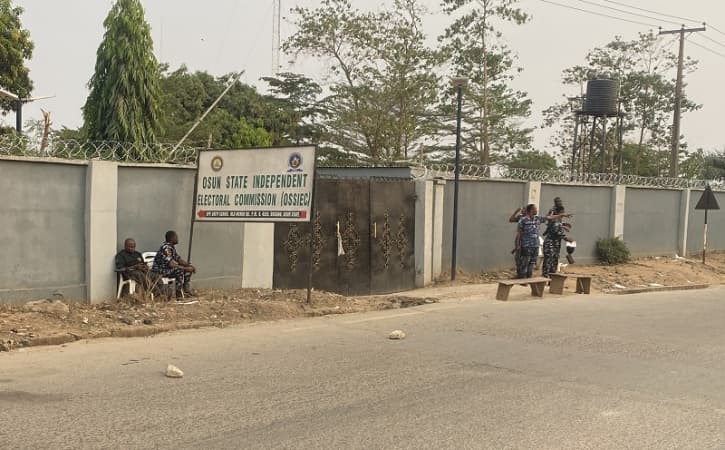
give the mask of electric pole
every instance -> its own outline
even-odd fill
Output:
[[[680,34],[678,62],[675,99],[672,132],[671,148],[670,167],[669,174],[671,178],[676,178],[678,173],[680,138],[680,120],[681,114],[682,92],[684,57],[684,50],[685,34],[693,32],[702,32],[706,31],[706,27],[692,28],[686,29],[683,24],[680,30],[675,30],[659,31],[659,35],[674,34]]]
[[[273,43],[272,74],[277,75],[280,70],[281,37],[281,19],[282,15],[281,11],[282,5],[282,0],[273,0]]]

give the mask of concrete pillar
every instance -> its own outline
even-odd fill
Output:
[[[678,254],[683,257],[687,256],[687,242],[688,238],[689,216],[691,193],[691,189],[684,189],[681,193],[680,209],[678,235]]]
[[[610,219],[610,237],[617,237],[623,239],[624,229],[625,199],[626,201],[626,186],[622,185],[617,185],[612,187],[612,195]]]
[[[531,181],[526,184],[526,188],[524,194],[524,204],[521,206],[525,206],[529,204],[535,204],[541,210],[541,205],[539,204],[541,199],[541,182],[535,181]]]
[[[273,285],[274,255],[274,224],[270,223],[245,223],[242,232],[243,251],[242,260],[242,288],[250,288],[271,289]]]
[[[116,247],[117,237],[118,165],[114,162],[91,160],[88,165],[86,179],[85,218],[85,245],[87,300],[91,303],[101,303],[115,298],[117,278],[114,269],[114,257],[118,250]]]
[[[443,179],[436,179],[433,183],[433,226],[432,247],[431,251],[432,259],[432,280],[441,276],[442,272],[443,246],[443,228],[444,218],[443,213],[444,209],[445,189],[446,181]]]
[[[429,285],[432,281],[432,257],[433,235],[433,181],[420,180],[415,182],[415,188],[417,197],[415,207],[415,243],[414,247],[415,259],[416,287],[423,287]]]

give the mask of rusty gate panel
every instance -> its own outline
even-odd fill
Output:
[[[370,293],[370,226],[369,219],[370,209],[370,180],[351,180],[345,182],[345,185],[338,190],[337,201],[337,219],[339,226],[341,244],[340,253],[345,253],[337,255],[339,289],[334,291],[346,295],[366,295]]]
[[[415,288],[415,266],[414,249],[415,227],[415,184],[410,181],[373,181],[370,186],[371,208],[370,218],[373,236],[371,247],[371,293],[387,293],[404,291]]]
[[[372,179],[318,179],[315,188],[315,203],[311,224],[277,223],[275,227],[273,287],[277,289],[306,289],[310,256],[310,242],[312,245],[313,288],[348,295],[361,295],[402,291],[415,288],[414,234],[415,222],[415,190],[413,181],[387,181]]]
[[[339,180],[323,179],[316,181],[314,210],[311,224],[293,224],[279,223],[275,224],[275,241],[273,286],[278,289],[306,289],[310,256],[310,239],[312,239],[312,262],[313,268],[312,285],[316,289],[348,295],[368,294],[370,289],[369,224],[369,180]],[[339,255],[338,238],[338,224],[344,255]]]
[[[273,287],[277,289],[302,289],[307,287],[310,261],[310,243],[313,245],[312,263],[313,267],[313,286],[319,289],[331,288],[336,285],[327,278],[337,279],[336,275],[330,276],[331,271],[336,272],[336,264],[335,257],[329,254],[336,243],[334,236],[334,230],[336,195],[340,182],[336,180],[317,180],[315,188],[314,209],[310,223],[275,223]]]

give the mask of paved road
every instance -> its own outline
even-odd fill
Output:
[[[572,296],[534,301],[504,303],[474,298],[458,299],[411,309],[291,321],[232,328],[173,333],[146,339],[107,339],[0,354],[0,448],[163,448],[186,449],[247,448],[574,449],[698,449],[725,448],[725,286],[707,290],[624,296]],[[176,364],[187,373],[184,379],[167,379],[162,374],[167,363]],[[409,334],[405,341],[389,341],[386,334],[399,327]]]

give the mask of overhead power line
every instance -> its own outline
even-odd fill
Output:
[[[683,17],[664,13],[652,10],[642,8],[630,5],[620,2],[612,0],[602,0],[608,3],[614,4],[628,8],[657,15],[695,23],[700,23],[704,22],[700,20],[690,19]]]
[[[701,37],[717,45],[725,48],[725,44],[722,43],[714,39],[713,39],[706,35],[701,35]]]
[[[707,51],[718,56],[725,58],[725,53],[722,53],[714,50],[708,47],[698,43],[688,38],[688,42],[695,46]]]
[[[724,32],[712,25],[708,23],[707,22],[707,27],[708,27],[714,31],[715,31],[720,34],[725,36],[725,32]]]
[[[600,4],[591,1],[585,0],[578,0],[579,2],[610,10],[630,15],[648,19],[662,22],[677,25],[681,25],[681,23],[665,19],[662,19],[629,11]]]
[[[573,10],[597,16],[630,23],[640,25],[658,29],[659,25],[637,21],[615,16],[602,13],[572,6],[559,3],[549,0],[540,0],[542,2]]]

